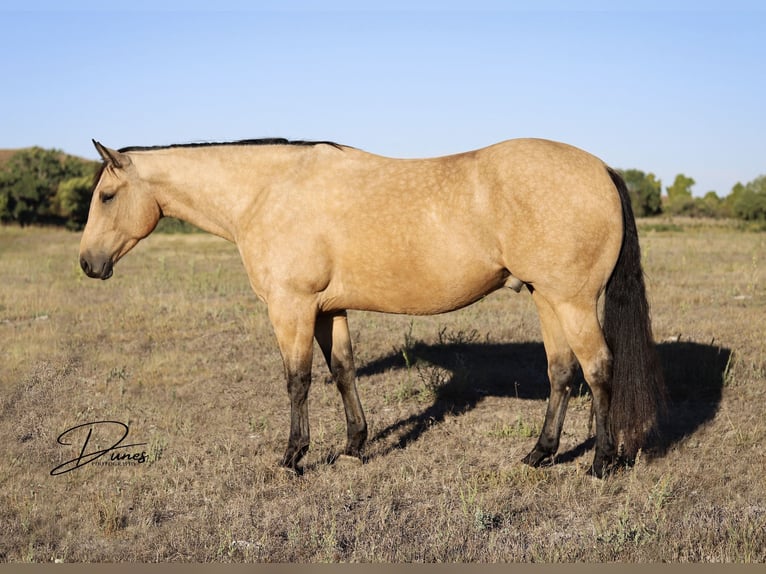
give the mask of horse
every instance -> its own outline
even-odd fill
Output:
[[[418,315],[442,314],[466,306],[503,287],[530,292],[538,313],[546,356],[550,393],[540,437],[522,462],[535,467],[554,462],[578,364],[591,392],[596,438],[591,474],[600,478],[636,456],[658,429],[666,389],[653,339],[636,225],[626,184],[619,174],[595,156],[570,145],[541,139],[513,139],[465,153],[425,159],[393,159],[331,142],[264,139],[113,149],[92,140],[103,162],[97,175],[79,252],[81,269],[91,278],[109,279],[116,264],[166,216],[176,217],[236,244],[253,291],[265,303],[282,358],[290,403],[289,436],[281,467],[297,472],[310,444],[308,404],[314,338],[318,343],[343,402],[347,426],[346,446],[340,455],[361,461],[368,431],[356,384],[356,373],[347,318],[347,310]]]

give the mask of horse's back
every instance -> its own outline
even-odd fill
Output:
[[[269,273],[286,274],[273,280],[303,285],[320,294],[320,308],[327,310],[344,308],[422,314],[446,312],[469,304],[510,281],[517,288],[522,281],[562,298],[575,289],[598,291],[611,273],[620,246],[622,229],[619,199],[602,161],[573,147],[542,140],[512,140],[481,149],[451,156],[418,160],[391,159],[350,148],[317,150],[316,157],[305,162],[297,178],[277,194],[261,214],[262,223],[250,226],[257,239],[250,240]]]

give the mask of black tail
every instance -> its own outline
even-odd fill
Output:
[[[652,333],[649,306],[647,299],[637,230],[627,186],[622,178],[615,170],[607,169],[618,191],[622,206],[624,229],[623,241],[618,260],[606,288],[604,315],[604,331],[606,340],[613,356],[612,393],[609,413],[610,429],[616,444],[622,443],[622,456],[632,460],[651,436],[658,432],[661,417],[665,411],[666,391],[660,363],[655,347]]]

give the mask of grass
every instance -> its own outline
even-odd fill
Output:
[[[640,223],[656,336],[673,400],[661,453],[643,453],[636,466],[601,482],[585,474],[592,454],[589,430],[590,399],[583,386],[571,400],[557,464],[536,470],[518,462],[533,445],[542,422],[547,386],[539,326],[529,295],[503,291],[451,315],[415,318],[351,312],[349,317],[359,373],[359,389],[369,420],[371,437],[364,466],[327,463],[346,440],[342,404],[317,351],[310,400],[312,442],[303,476],[294,477],[276,468],[288,434],[288,408],[281,363],[264,306],[251,293],[235,247],[205,234],[153,235],[116,266],[115,277],[105,283],[86,279],[77,266],[78,235],[55,229],[0,228],[0,428],[3,438],[0,468],[0,562],[203,561],[411,562],[580,561],[766,562],[766,426],[763,422],[766,370],[766,236],[720,224],[702,225],[676,221],[668,227]],[[126,454],[146,453],[144,463],[88,465],[54,477],[50,469],[78,455],[77,446],[57,443],[60,433],[79,424],[111,420],[129,425]],[[93,432],[93,445],[106,441],[102,429]]]

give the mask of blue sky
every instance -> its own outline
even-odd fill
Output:
[[[0,148],[47,146],[95,159],[91,137],[113,147],[281,136],[296,139],[328,139],[393,157],[418,157],[460,152],[514,137],[542,137],[564,141],[591,151],[613,166],[654,172],[667,187],[678,172],[695,178],[697,196],[713,189],[725,196],[737,181],[747,182],[766,172],[766,9],[744,0],[683,2],[675,0],[633,2],[577,1],[504,2],[487,0],[431,2],[395,0],[371,2],[293,0],[280,2],[136,0],[121,12],[111,2],[6,0],[0,8]]]

